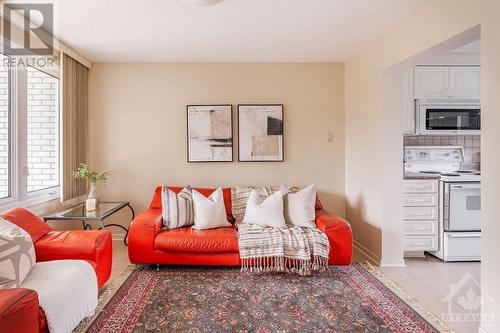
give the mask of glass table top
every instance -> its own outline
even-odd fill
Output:
[[[128,202],[101,202],[96,210],[91,211],[87,211],[85,207],[85,203],[82,203],[59,212],[44,217],[45,220],[100,220],[105,218],[109,216],[129,204]]]

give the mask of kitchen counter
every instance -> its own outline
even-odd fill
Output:
[[[432,179],[440,179],[441,175],[437,174],[428,174],[416,172],[404,172],[404,179],[407,180],[416,180],[423,179],[421,180]]]

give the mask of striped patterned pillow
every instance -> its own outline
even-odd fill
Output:
[[[185,187],[177,194],[171,190],[166,186],[162,186],[162,212],[163,228],[168,229],[174,229],[195,224],[194,223],[192,191],[190,186]]]

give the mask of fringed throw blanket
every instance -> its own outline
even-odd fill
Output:
[[[263,272],[272,271],[294,273],[301,275],[310,275],[312,271],[325,271],[328,266],[328,258],[330,247],[326,234],[315,228],[298,227],[282,228],[266,227],[250,224],[239,224],[238,229],[238,235],[239,251],[242,263],[242,271],[247,272]]]

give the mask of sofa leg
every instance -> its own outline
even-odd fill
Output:
[[[156,264],[156,271],[159,271],[160,265],[158,264]]]

